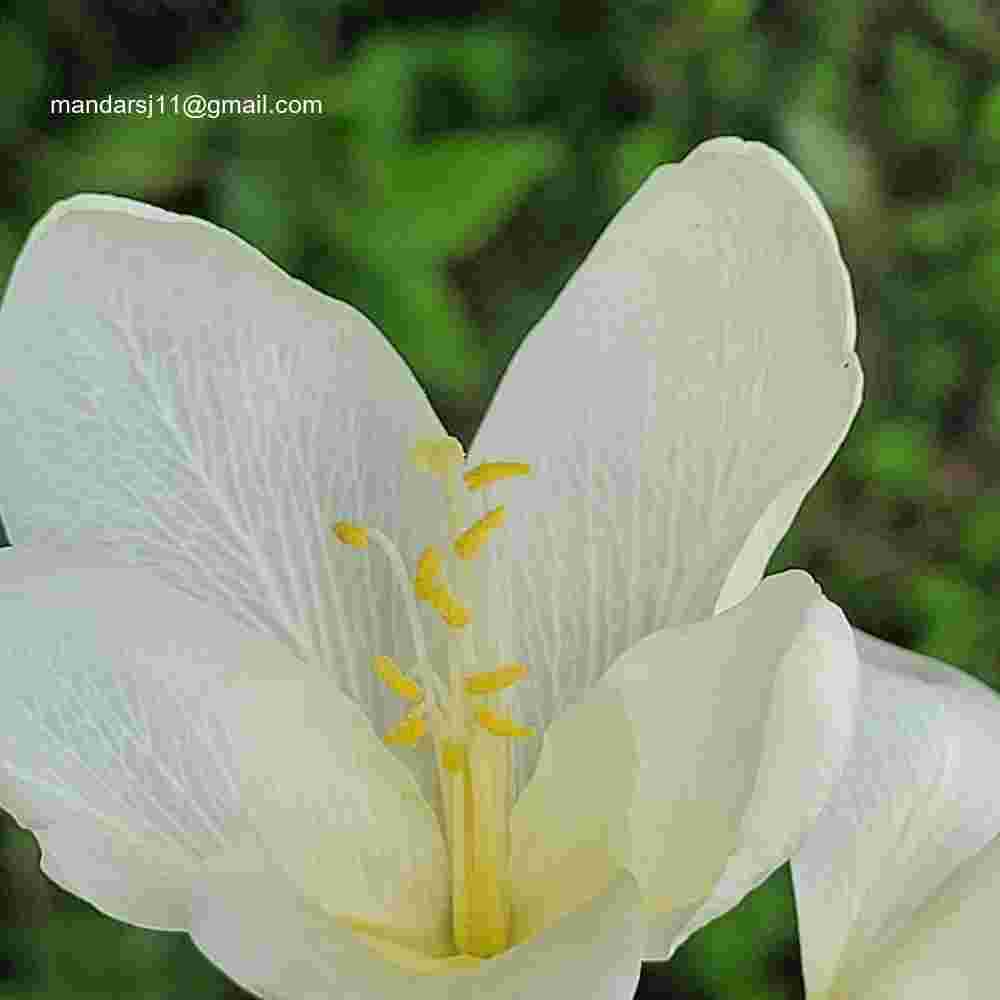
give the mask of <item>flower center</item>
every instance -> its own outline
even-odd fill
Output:
[[[476,492],[501,479],[530,473],[527,464],[510,462],[488,463],[462,473],[466,456],[456,438],[419,441],[411,454],[416,465],[442,481],[451,545],[445,555],[431,545],[418,558],[411,586],[401,555],[391,541],[377,530],[341,520],[333,528],[339,542],[364,550],[373,539],[387,555],[404,592],[417,655],[414,680],[388,656],[376,656],[372,668],[386,686],[411,706],[384,738],[387,743],[417,745],[429,729],[437,766],[451,866],[453,934],[458,953],[486,958],[497,954],[509,947],[511,916],[508,872],[511,798],[511,739],[531,736],[532,729],[518,725],[502,711],[497,694],[526,676],[528,670],[520,663],[506,663],[481,671],[468,627],[474,616],[467,599],[473,590],[473,561],[504,518],[504,508],[496,507],[470,523],[467,492]],[[448,686],[429,662],[416,600],[430,604],[447,630]]]

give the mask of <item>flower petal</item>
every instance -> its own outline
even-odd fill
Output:
[[[19,547],[0,551],[0,633],[5,641],[0,699],[0,804],[39,837],[45,869],[56,881],[118,919],[153,927],[183,929],[189,926],[191,893],[211,859],[227,854],[251,831],[324,906],[430,938],[448,920],[447,867],[444,846],[433,815],[419,796],[410,773],[380,743],[359,708],[316,668],[298,661],[278,642],[254,635],[189,596],[170,589],[147,570],[116,567],[94,552]],[[288,833],[274,833],[278,809]]]
[[[659,168],[620,212],[510,365],[472,449],[471,462],[512,458],[532,463],[535,477],[495,487],[507,499],[506,546],[516,620],[521,625],[513,654],[539,671],[538,716],[543,726],[637,640],[663,627],[704,619],[714,611],[728,578],[726,605],[741,601],[758,581],[767,558],[803,498],[835,453],[859,404],[861,373],[853,351],[855,320],[850,284],[831,225],[815,194],[791,165],[767,146],[726,138],[704,143],[679,164]]]
[[[995,962],[986,930],[995,928],[1000,868],[1000,803],[996,775],[1000,762],[1000,699],[984,685],[950,667],[857,632],[858,650],[863,666],[862,698],[854,752],[836,793],[792,864],[808,996],[867,998],[982,997],[995,993]]]
[[[537,930],[618,864],[635,874],[653,924],[646,957],[665,958],[692,932],[732,906],[788,857],[826,800],[848,754],[857,670],[850,630],[841,612],[826,600],[806,573],[792,572],[766,579],[746,601],[716,618],[650,635],[619,659],[596,688],[550,727],[535,775],[516,804],[512,816],[513,859],[512,877],[524,920]]]
[[[239,238],[211,224],[122,198],[82,194],[58,204],[34,228],[15,268],[0,314],[5,361],[0,373],[0,462],[5,478],[4,520],[14,543],[84,542],[97,537],[181,588],[218,606],[243,623],[278,638],[300,657],[321,660],[354,700],[378,702],[382,692],[368,669],[373,651],[408,655],[412,646],[402,610],[385,603],[396,587],[384,561],[328,544],[333,519],[374,520],[413,556],[428,525],[437,528],[439,501],[427,477],[411,476],[404,493],[399,480],[413,439],[444,433],[412,374],[365,316],[291,278]]]
[[[322,674],[303,682],[277,671],[228,691],[227,710],[241,723],[231,734],[234,755],[241,769],[247,816],[258,837],[304,895],[331,912],[382,926],[413,948],[436,954],[451,945],[449,859],[438,821],[405,765],[397,760],[373,732],[368,718]]]
[[[641,903],[633,878],[620,872],[603,893],[532,940],[473,967],[456,970],[427,962],[423,972],[404,968],[382,957],[345,927],[308,903],[278,869],[268,866],[250,846],[244,855],[225,857],[207,877],[197,908],[192,936],[199,948],[242,987],[270,1000],[324,1000],[333,996],[364,1000],[406,996],[410,1000],[466,1000],[470,995],[485,1000],[549,1000],[553,997],[587,997],[596,1000],[631,1000],[638,980],[643,932]]]
[[[547,731],[536,771],[513,807],[511,822],[512,939],[516,942],[528,940],[565,914],[601,893],[630,858],[628,815],[636,790],[637,755],[632,723],[620,692],[601,685],[559,719]]]
[[[866,971],[852,996],[864,1000],[937,1000],[942,997],[974,1000],[996,994],[996,931],[997,913],[1000,908],[1000,835],[985,848],[958,867],[955,871],[915,914],[893,943]]]

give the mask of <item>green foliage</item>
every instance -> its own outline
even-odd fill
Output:
[[[741,984],[735,995],[742,1000],[775,1000],[794,995],[802,988],[794,976],[783,985],[774,974],[775,968],[790,957],[794,965],[796,957],[795,918],[789,867],[785,866],[735,908],[717,920],[710,933],[697,934],[679,952],[678,961],[684,965],[689,976],[711,996],[726,997],[734,995],[733,984]]]
[[[928,428],[922,423],[886,421],[880,423],[867,438],[861,453],[863,464],[859,471],[862,476],[889,493],[903,496],[919,494],[926,489],[934,462],[934,458]]]
[[[357,305],[380,325],[417,373],[450,428],[468,441],[511,354],[617,208],[659,162],[676,159],[709,135],[730,131],[776,144],[802,169],[830,208],[853,276],[866,381],[866,405],[838,460],[809,500],[773,564],[806,566],[858,625],[960,664],[995,684],[1000,683],[1000,512],[1000,28],[985,4],[970,0],[774,3],[743,0],[501,1],[450,14],[416,15],[402,3],[132,0],[110,5],[11,0],[0,36],[0,71],[7,81],[0,113],[0,276],[7,273],[30,224],[57,198],[84,189],[117,192],[204,216],[235,231],[310,284]],[[180,939],[122,928],[46,888],[28,837],[8,831],[0,861],[0,898],[20,901],[0,921],[0,997],[237,997]],[[783,872],[685,947],[667,970],[650,969],[643,994],[743,1000],[802,996],[789,883]],[[321,98],[324,113],[314,116],[70,116],[50,113],[48,99],[200,93],[211,98],[248,96]],[[49,914],[44,931],[21,920],[27,901]]]
[[[623,135],[616,151],[616,159],[613,165],[613,180],[618,198],[623,202],[637,189],[657,165],[679,159],[686,151],[679,136],[666,123],[642,123],[626,131]]]
[[[0,66],[4,66],[8,80],[13,79],[18,81],[18,85],[0,106],[0,142],[8,142],[15,138],[25,119],[41,95],[46,81],[46,66],[45,55],[34,43],[32,39],[16,25],[8,25],[0,36]]]
[[[948,57],[914,34],[906,33],[894,38],[890,51],[891,97],[886,110],[893,119],[900,138],[913,145],[928,144],[950,144],[956,142],[963,107],[961,70]]]
[[[962,523],[961,544],[963,555],[976,569],[987,572],[994,577],[1000,570],[1000,496],[991,491],[979,498]]]
[[[982,100],[977,111],[975,124],[974,139],[984,160],[993,165],[1000,165],[1000,84],[996,84]]]
[[[40,207],[76,191],[107,191],[128,196],[158,199],[177,190],[197,165],[199,139],[205,128],[204,122],[177,116],[163,116],[152,119],[142,128],[122,128],[121,123],[113,118],[100,118],[94,126],[78,130],[61,141],[54,139],[31,165],[31,184]]]
[[[986,651],[982,647],[984,641],[992,631],[991,609],[995,609],[995,599],[974,584],[952,575],[936,572],[923,575],[913,583],[913,600],[925,619],[924,650],[931,655],[946,657],[953,663],[965,667],[976,662]]]
[[[385,194],[369,213],[360,208],[352,222],[357,245],[389,247],[393,255],[436,261],[467,255],[481,247],[510,216],[524,194],[558,166],[561,151],[558,143],[540,134],[524,133],[484,135],[468,132],[435,139],[407,148],[383,163],[379,181]]]

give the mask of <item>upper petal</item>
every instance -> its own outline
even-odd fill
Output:
[[[440,936],[448,915],[446,851],[434,817],[406,768],[383,747],[360,709],[316,668],[303,664],[272,638],[257,636],[141,569],[120,569],[91,552],[19,547],[0,551],[0,664],[0,802],[41,841],[44,870],[59,883],[117,918],[151,927],[189,928],[191,895],[205,871],[251,834],[296,883],[305,887],[317,905],[383,924],[427,942]]]
[[[995,961],[983,927],[994,926],[998,895],[1000,804],[996,776],[1000,761],[1000,699],[984,685],[948,666],[857,633],[863,682],[855,747],[839,788],[792,864],[808,996],[895,1000],[940,996],[975,999],[995,992]]]
[[[509,497],[506,539],[521,656],[539,671],[539,715],[544,723],[635,641],[665,626],[699,620],[713,613],[727,580],[726,606],[736,604],[757,584],[767,558],[796,510],[838,447],[859,404],[861,375],[854,349],[855,319],[850,284],[829,219],[806,182],[778,153],[759,144],[719,138],[697,148],[682,163],[659,168],[609,225],[584,263],[513,359],[472,448],[472,461],[514,458],[532,463],[535,478],[496,488]],[[771,511],[767,525],[755,534],[755,526]]]
[[[588,695],[550,727],[536,772],[512,813],[512,880],[522,923],[536,927],[594,891],[620,864],[635,874],[654,925],[647,957],[666,958],[691,932],[735,904],[788,857],[826,801],[848,755],[858,666],[846,620],[805,573],[793,572],[767,578],[745,602],[723,614],[694,625],[662,630],[631,648]]]
[[[0,466],[4,471],[0,509],[14,543],[103,539],[121,556],[154,568],[159,575],[335,671],[344,690],[358,701],[376,697],[368,656],[390,642],[405,656],[411,647],[402,616],[385,599],[394,586],[386,565],[328,545],[330,522],[336,517],[375,521],[411,555],[420,541],[409,532],[436,523],[437,502],[430,485],[416,476],[403,497],[400,474],[413,438],[444,433],[422,392],[402,361],[364,315],[295,281],[239,238],[209,223],[117,197],[85,195],[59,203],[35,226],[15,267],[0,313],[0,426]]]

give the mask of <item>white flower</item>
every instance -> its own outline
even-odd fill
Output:
[[[2,507],[15,548],[0,554],[0,630],[5,642],[0,709],[0,801],[37,835],[48,875],[115,917],[145,926],[183,929],[236,981],[265,997],[630,997],[642,957],[661,958],[786,861],[828,797],[849,751],[858,663],[844,617],[802,572],[759,581],[768,557],[845,434],[861,397],[850,287],[831,225],[815,195],[788,162],[762,145],[720,138],[654,174],[613,222],[513,361],[464,465],[409,371],[364,316],[288,277],[257,252],[215,226],[114,197],[80,196],[59,204],[36,227],[18,261],[0,316],[5,367],[0,372]]]
[[[858,653],[863,665],[857,741],[843,781],[792,865],[809,1000],[984,1000],[997,995],[996,930],[1000,904],[1000,698],[986,686],[958,670],[858,633]]]

